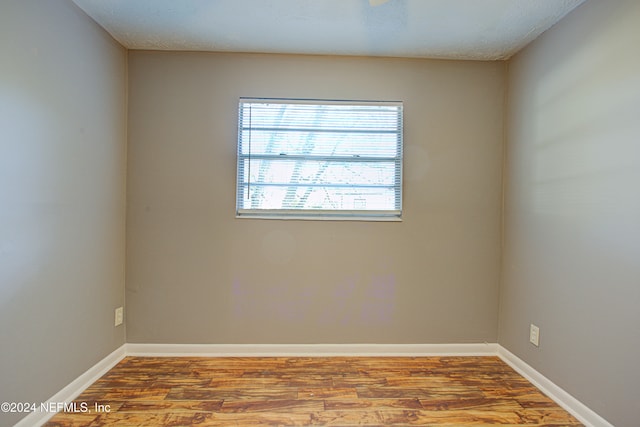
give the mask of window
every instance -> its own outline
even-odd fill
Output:
[[[239,104],[237,187],[237,217],[323,219],[355,219],[396,220],[400,218],[402,206],[402,102],[329,101],[278,99],[255,99],[241,98]]]

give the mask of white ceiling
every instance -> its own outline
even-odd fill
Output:
[[[248,0],[72,0],[124,46],[130,49],[217,51],[409,57],[485,60],[496,60],[508,58],[549,28],[585,0],[387,0]]]

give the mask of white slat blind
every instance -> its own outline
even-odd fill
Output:
[[[242,217],[275,217],[357,219],[397,219],[402,214],[402,102],[323,101],[319,100],[261,99],[241,98],[239,104],[237,184],[237,216]]]

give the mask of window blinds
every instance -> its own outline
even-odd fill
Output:
[[[399,218],[402,210],[402,102],[363,102],[241,98],[239,104],[237,175],[237,216],[359,219],[364,218]]]

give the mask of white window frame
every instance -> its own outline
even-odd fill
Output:
[[[267,98],[240,98],[238,110],[237,178],[236,185],[236,218],[282,219],[331,220],[402,221],[402,178],[403,156],[403,104],[399,101],[357,101]],[[250,150],[251,138],[243,135],[249,135],[254,128],[251,123],[245,123],[243,111],[247,106],[257,104],[306,104],[322,106],[339,105],[343,106],[392,107],[397,110],[397,123],[393,134],[396,138],[396,148],[394,157],[364,156],[357,155],[345,156],[282,155],[277,153],[255,155]],[[387,189],[393,188],[394,205],[393,209],[376,210],[370,209],[254,209],[244,208],[242,198],[249,197],[249,188],[253,185],[275,185],[251,181],[244,165],[251,164],[252,159],[267,159],[272,161],[291,160],[301,161],[354,162],[379,162],[388,164],[393,162],[394,168],[393,185],[386,185]],[[292,131],[284,127],[272,130],[274,133]],[[363,185],[346,185],[349,189],[367,188]],[[374,134],[381,131],[372,130],[366,133]],[[335,187],[339,184],[329,184],[325,187]],[[249,150],[242,150],[245,145],[249,144]],[[300,184],[291,184],[292,186],[304,186]],[[383,131],[388,134],[393,132]],[[348,129],[343,133],[349,133]]]

